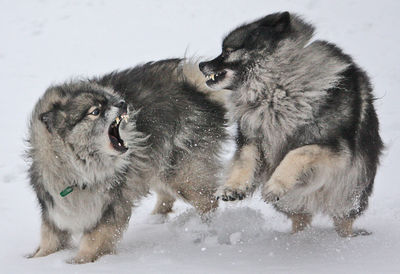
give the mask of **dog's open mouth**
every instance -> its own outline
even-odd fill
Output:
[[[213,85],[220,81],[224,79],[227,72],[224,70],[216,73],[214,73],[207,75],[206,76],[206,84],[209,85]]]
[[[119,132],[119,128],[122,121],[123,119],[126,123],[127,122],[129,117],[126,113],[122,113],[124,114],[119,115],[111,124],[108,131],[109,138],[111,142],[112,147],[116,150],[122,153],[126,152],[128,149],[127,145],[125,144],[124,140],[121,139]]]

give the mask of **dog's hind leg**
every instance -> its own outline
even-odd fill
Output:
[[[303,230],[311,225],[312,217],[312,215],[311,214],[303,213],[292,213],[287,216],[291,219],[292,223],[292,229],[291,233],[293,234]]]
[[[206,184],[200,189],[197,188],[198,184],[194,183],[186,182],[184,187],[180,187],[177,192],[179,196],[192,205],[197,211],[201,216],[205,216],[206,214],[215,210],[218,206],[218,202],[214,194],[215,190],[214,188],[207,188]]]
[[[353,237],[361,235],[366,236],[364,235],[369,235],[372,233],[365,230],[359,229],[361,230],[353,230],[353,224],[355,220],[354,218],[338,217],[333,217],[334,225],[335,229],[339,236],[344,237]]]
[[[211,155],[206,151],[200,151],[190,154],[190,156],[179,162],[175,170],[174,176],[171,176],[165,184],[174,194],[193,206],[202,217],[206,215],[209,212],[214,210],[218,205],[215,195],[220,180],[222,165],[219,160],[215,155]]]
[[[287,154],[276,168],[268,182],[264,186],[262,190],[262,196],[266,202],[275,202],[288,191],[294,188],[296,184],[307,183],[312,175],[322,169],[328,172],[345,165],[347,160],[345,156],[339,153],[334,152],[330,148],[318,145],[308,145],[292,150]]]
[[[156,215],[159,214],[164,215],[164,216],[171,212],[172,212],[172,208],[176,198],[171,195],[165,191],[163,190],[157,190],[155,191],[157,194],[157,201],[155,207],[152,212],[152,214]]]
[[[218,206],[218,202],[215,197],[213,193],[210,193],[210,195],[195,195],[198,197],[195,197],[192,203],[192,204],[200,214],[202,218],[206,218],[205,216],[209,213],[215,210]]]
[[[63,249],[67,246],[70,239],[70,234],[67,232],[59,229],[45,220],[42,220],[41,231],[41,241],[39,246],[36,251],[32,254],[27,256],[29,258],[34,258],[46,256],[53,253]]]

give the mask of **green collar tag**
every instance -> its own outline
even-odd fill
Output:
[[[60,196],[63,197],[67,196],[69,194],[73,191],[73,186],[69,186],[67,187],[62,191],[60,192]]]

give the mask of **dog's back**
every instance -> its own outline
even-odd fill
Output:
[[[162,196],[170,200],[175,196],[180,196],[194,204],[201,211],[207,211],[217,205],[214,195],[223,168],[220,159],[223,143],[229,139],[226,129],[225,108],[220,100],[214,100],[211,95],[207,93],[207,87],[197,77],[191,68],[192,64],[180,59],[171,59],[147,64],[124,71],[112,73],[96,80],[101,85],[110,86],[119,93],[133,107],[140,110],[137,116],[137,129],[149,136],[149,143],[153,151],[150,155],[154,168],[153,172],[167,184],[172,189],[166,188],[164,184],[153,184],[153,188]]]

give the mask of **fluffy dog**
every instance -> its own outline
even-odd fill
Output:
[[[353,222],[367,207],[383,145],[379,133],[379,125],[373,103],[374,99],[369,79],[364,71],[355,64],[350,56],[346,55],[335,45],[325,41],[310,41],[315,28],[295,15],[286,12],[272,14],[254,22],[240,26],[227,35],[222,44],[222,53],[213,60],[198,64],[207,78],[207,85],[213,88],[224,88],[232,90],[230,100],[232,117],[238,122],[238,147],[229,177],[217,195],[224,200],[242,199],[254,190],[256,186],[262,185],[262,197],[292,219],[292,232],[301,230],[311,223],[312,214],[320,212],[332,216],[337,233],[342,236],[351,236],[359,234],[352,229]]]
[[[222,143],[228,139],[225,124],[225,108],[212,95],[208,96],[206,86],[201,89],[199,79],[204,79],[197,66],[178,59],[172,59],[147,64],[123,71],[117,71],[94,79],[70,82],[49,88],[35,106],[30,123],[30,182],[37,196],[42,212],[41,241],[39,247],[30,257],[46,256],[68,246],[72,234],[83,233],[77,255],[69,262],[74,263],[92,262],[104,254],[112,253],[130,219],[133,203],[147,194],[150,188],[154,189],[159,195],[154,213],[163,214],[170,212],[175,198],[179,197],[196,207],[200,214],[204,214],[217,207],[214,196],[222,167],[219,157]]]

